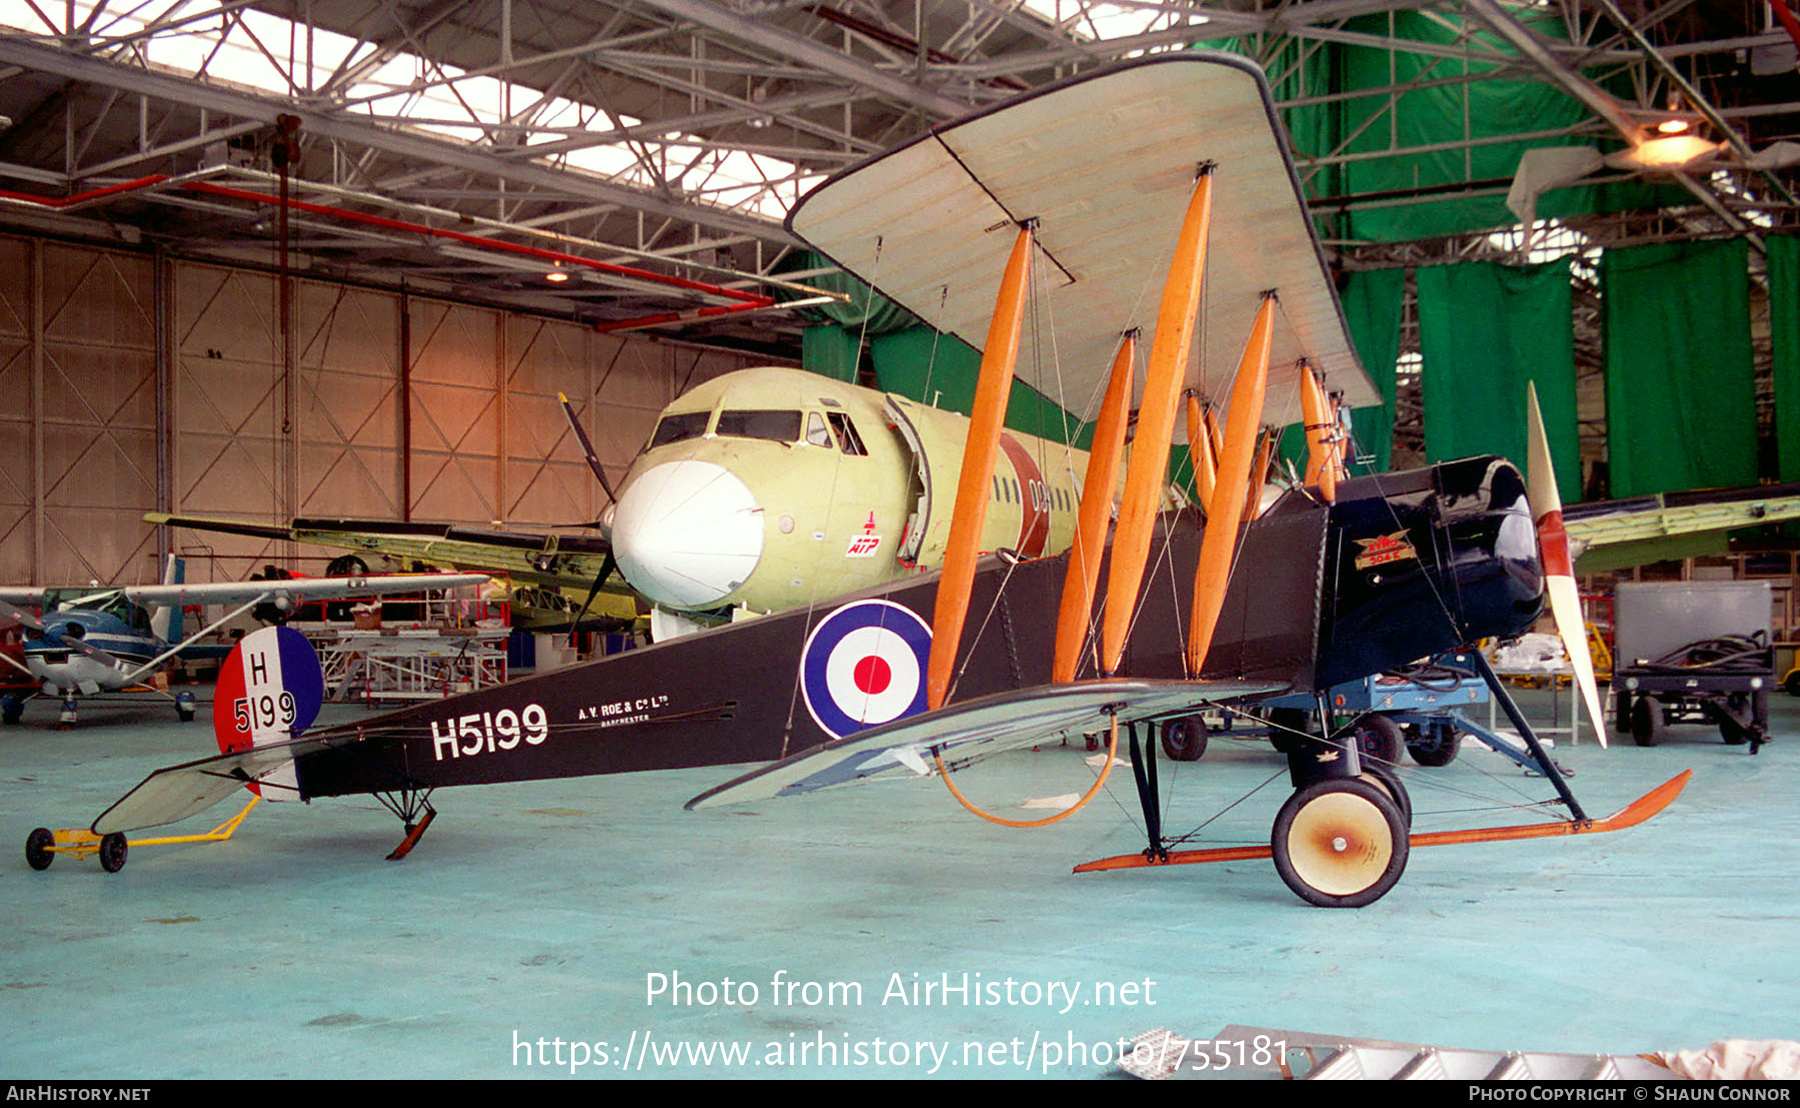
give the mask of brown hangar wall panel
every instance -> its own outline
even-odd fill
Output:
[[[0,433],[13,448],[0,454],[0,580],[19,583],[148,582],[160,573],[155,531],[140,516],[157,509],[279,523],[293,516],[401,518],[411,477],[411,518],[538,525],[594,518],[606,503],[559,411],[558,391],[574,400],[614,480],[649,437],[659,410],[688,386],[762,360],[628,336],[604,336],[577,324],[315,280],[293,281],[295,381],[284,382],[278,281],[270,273],[176,260],[164,261],[165,307],[157,317],[157,261],[144,254],[17,236],[0,236]],[[242,537],[178,532],[193,581],[240,578],[276,560],[318,573],[331,551]],[[405,470],[403,427],[411,415],[411,473]],[[159,390],[165,405],[166,442],[157,441]],[[408,348],[412,389],[409,407],[401,381]],[[158,340],[167,352],[166,380],[157,377]],[[159,497],[158,445],[167,459]]]
[[[154,547],[149,530],[138,517],[157,492],[157,392],[153,263],[147,257],[50,242],[37,243],[35,334],[38,350],[35,413],[38,431],[33,447],[39,465],[36,494],[40,524],[33,569],[40,580],[130,582],[154,580]]]
[[[273,520],[289,513],[292,503],[287,470],[293,463],[281,425],[286,411],[280,377],[282,353],[274,278],[253,272],[198,265],[174,266],[172,423],[175,428],[172,479],[174,503],[179,510]]]
[[[399,518],[403,511],[399,460],[400,432],[399,316],[400,297],[395,293],[307,282],[298,284],[296,299],[299,330],[299,391],[296,419],[300,443],[299,516]]]
[[[413,518],[476,522],[501,518],[497,456],[500,441],[501,319],[498,311],[431,301],[411,302],[411,432],[410,483]]]
[[[604,434],[615,417],[611,412],[596,418],[581,401],[589,387],[591,363],[597,338],[590,329],[575,324],[514,316],[507,322],[504,393],[505,469],[503,473],[503,500],[508,520],[542,526],[596,518],[604,503],[604,494],[583,460],[557,396],[566,393],[582,416],[591,436]],[[621,477],[629,452],[608,478]]]
[[[0,581],[29,581],[34,570],[37,529],[35,506],[37,444],[35,402],[34,348],[31,340],[33,257],[30,244],[20,239],[0,238],[0,399],[0,438],[9,448],[0,452]]]

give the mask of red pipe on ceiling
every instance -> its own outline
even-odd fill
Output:
[[[722,297],[757,307],[765,307],[774,303],[772,297],[600,261],[558,251],[512,243],[494,239],[290,198],[286,203],[294,210],[402,232],[422,234],[491,250],[588,268],[600,272]],[[188,190],[265,204],[282,204],[280,197],[206,182],[196,182],[181,187]]]
[[[556,251],[295,199],[200,181],[189,181],[175,186],[190,191],[256,203],[275,205],[312,214],[401,232],[445,239],[480,248],[585,268],[602,273],[729,299],[735,303],[684,312],[663,313],[597,325],[599,332],[625,330],[687,319],[710,318],[772,306],[775,302],[772,297]],[[54,210],[65,210],[118,195],[154,188],[174,181],[169,175],[155,174],[59,198],[0,190],[0,199],[29,203]]]

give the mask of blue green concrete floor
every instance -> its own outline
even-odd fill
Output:
[[[1718,1038],[1800,1038],[1800,885],[1793,878],[1800,814],[1800,701],[1775,694],[1773,742],[1754,757],[1700,726],[1674,728],[1666,745],[1556,748],[1590,814],[1606,815],[1685,768],[1693,783],[1662,817],[1620,834],[1416,850],[1400,886],[1377,904],[1357,911],[1310,908],[1285,889],[1268,861],[1072,876],[1072,863],[1141,848],[1129,773],[1117,774],[1092,807],[1054,828],[1015,832],[967,817],[933,780],[845,790],[738,811],[685,813],[683,802],[732,774],[713,769],[440,791],[438,819],[409,860],[383,861],[402,833],[395,820],[368,798],[261,806],[229,843],[135,848],[120,874],[65,857],[34,873],[21,850],[33,826],[82,826],[154,768],[200,756],[210,744],[204,727],[87,706],[77,731],[30,723],[0,732],[0,832],[12,861],[0,863],[0,1078],[556,1078],[607,1076],[1110,1076],[1117,1042],[1158,1026],[1203,1039],[1231,1023],[1468,1048],[1621,1053],[1705,1047]],[[1285,790],[1281,761],[1264,744],[1238,740],[1175,772],[1169,828],[1184,830],[1274,776],[1275,781],[1207,830],[1215,839],[1262,842]],[[1547,792],[1496,755],[1471,750],[1446,769],[1408,771],[1421,830],[1487,818],[1443,812]],[[1080,750],[1060,749],[998,758],[963,778],[975,800],[1003,810],[1022,798],[1082,791],[1093,777]],[[204,831],[233,810],[224,805],[178,829]]]

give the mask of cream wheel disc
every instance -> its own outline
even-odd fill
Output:
[[[1272,836],[1273,859],[1284,881],[1302,898],[1320,906],[1355,907],[1374,902],[1391,888],[1403,871],[1409,849],[1405,822],[1397,806],[1380,786],[1361,779],[1326,779],[1299,789],[1284,805],[1276,819]]]

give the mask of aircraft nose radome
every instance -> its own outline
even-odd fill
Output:
[[[625,489],[616,503],[612,523],[612,549],[625,579],[645,597],[669,608],[692,609],[712,607],[742,584],[757,566],[763,549],[764,524],[761,510],[749,488],[729,470],[713,463],[688,459],[654,466]]]

